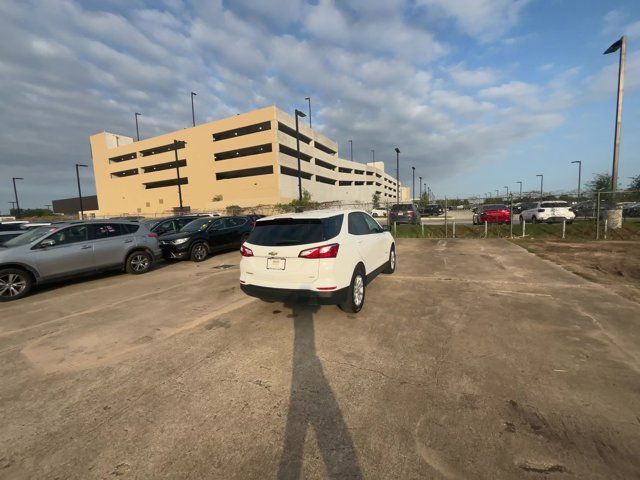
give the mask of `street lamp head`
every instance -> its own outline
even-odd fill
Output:
[[[303,112],[301,111],[296,109],[295,112],[296,116],[300,117],[302,118],[308,116]]]
[[[415,167],[413,166],[411,167],[413,171],[415,171]]]
[[[24,180],[24,178],[20,177],[13,177],[13,180]]]
[[[193,96],[197,96],[197,93],[192,91],[191,94]]]
[[[395,147],[395,151],[398,155],[400,153],[400,149],[397,147]]]
[[[135,112],[135,116],[141,116],[142,114],[138,112]]]
[[[573,161],[570,163],[574,164],[578,163],[578,164],[582,162],[580,161]]]
[[[88,165],[84,164],[77,164],[76,162],[76,166],[81,167],[88,167]]]
[[[304,99],[308,101],[312,99],[309,97],[304,97],[306,98]]]
[[[613,53],[620,49],[622,45],[624,37],[624,36],[615,42],[603,53],[604,55]]]
[[[539,177],[543,177],[543,174],[538,174],[535,176]]]

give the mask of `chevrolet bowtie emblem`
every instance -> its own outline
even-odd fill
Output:
[[[273,256],[277,255],[278,252],[269,252],[268,255]]]

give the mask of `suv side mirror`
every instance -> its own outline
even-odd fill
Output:
[[[386,225],[386,224],[382,226],[382,230],[385,231],[390,231],[390,229],[389,225]]]
[[[46,248],[54,246],[56,244],[55,240],[51,239],[45,239],[40,243],[40,247],[42,248]]]

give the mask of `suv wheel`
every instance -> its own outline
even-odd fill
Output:
[[[352,278],[351,283],[348,289],[348,296],[345,302],[339,305],[339,306],[343,311],[351,313],[357,313],[362,309],[365,299],[365,286],[366,280],[364,270],[361,266],[358,266],[354,272]]]
[[[191,260],[195,262],[200,262],[205,260],[208,254],[208,250],[205,244],[201,242],[198,242],[193,245],[191,249],[190,256]]]
[[[524,219],[522,215],[520,215],[519,218],[520,225],[522,225],[524,223]]]
[[[396,265],[396,256],[395,247],[396,246],[392,245],[390,250],[389,259],[383,271],[383,273],[387,274],[391,274],[394,273]]]
[[[134,274],[142,274],[147,272],[150,270],[152,263],[152,259],[151,255],[147,252],[143,251],[137,251],[132,253],[127,257],[126,264],[126,269],[127,273]]]
[[[33,282],[30,274],[24,270],[11,268],[0,269],[0,301],[9,301],[16,300],[25,296],[30,292]]]

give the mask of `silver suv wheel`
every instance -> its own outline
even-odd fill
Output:
[[[0,296],[4,299],[12,299],[21,296],[27,288],[29,283],[25,275],[14,271],[10,271],[8,272],[4,272],[0,274]]]

